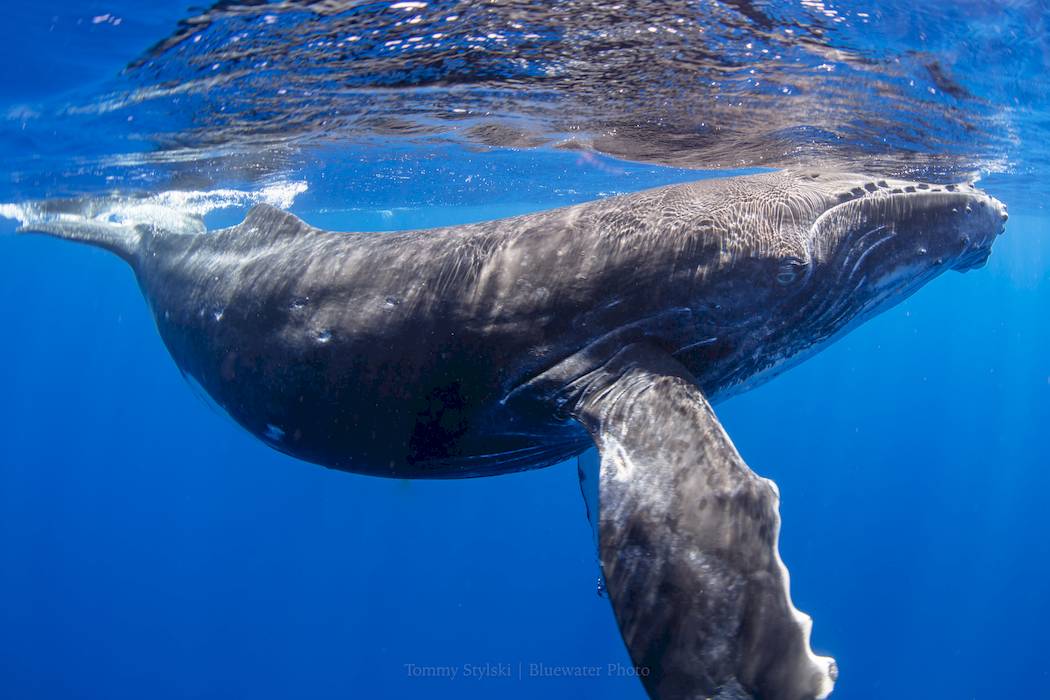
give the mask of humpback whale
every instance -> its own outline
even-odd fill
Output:
[[[940,185],[834,172],[792,170],[680,184],[508,219],[418,231],[333,233],[267,205],[256,205],[239,225],[206,233],[199,219],[182,226],[105,217],[72,201],[34,205],[20,229],[100,246],[128,261],[151,308],[161,337],[182,374],[200,386],[239,424],[278,451],[334,469],[393,478],[477,477],[548,466],[598,447],[599,461],[579,469],[609,596],[626,645],[651,698],[806,700],[827,697],[838,674],[835,662],[810,650],[811,620],[791,604],[787,570],[778,554],[779,491],[744,463],[712,409],[717,402],[768,380],[946,271],[982,266],[1007,218],[1004,205],[968,184]]]

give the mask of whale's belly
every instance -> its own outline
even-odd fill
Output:
[[[287,311],[266,303],[249,312],[231,305],[219,311],[191,314],[154,310],[161,335],[181,371],[201,387],[235,422],[272,447],[300,459],[344,471],[401,478],[448,478],[489,475],[548,466],[585,450],[591,443],[581,427],[557,418],[546,406],[533,412],[509,409],[503,405],[508,381],[507,368],[519,365],[514,344],[474,336],[436,318],[410,319],[402,327],[378,329],[364,321],[355,325],[331,325],[320,330],[291,331],[284,317]]]

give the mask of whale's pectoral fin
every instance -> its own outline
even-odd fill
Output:
[[[832,658],[815,656],[809,648],[810,619],[792,607],[788,589],[788,574],[777,551],[779,529],[778,492],[774,483],[753,473],[741,458],[688,371],[659,348],[643,343],[628,346],[582,383],[571,413],[591,432],[600,452],[598,521],[599,551],[608,591],[628,650],[652,698],[759,698],[763,700],[806,700],[829,695],[837,673]]]

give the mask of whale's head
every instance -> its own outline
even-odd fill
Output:
[[[797,192],[814,203],[803,238],[807,249],[806,260],[784,266],[784,277],[777,280],[787,289],[794,287],[802,297],[785,306],[798,323],[809,328],[816,338],[827,338],[899,302],[946,270],[966,271],[982,266],[989,257],[994,240],[1004,231],[1007,214],[1004,204],[968,184],[940,185],[844,174],[807,173],[795,176]]]
[[[749,194],[753,199],[752,215],[740,223],[723,252],[738,273],[727,298],[717,300],[731,356],[717,374],[706,378],[716,393],[730,394],[768,379],[816,351],[860,323],[904,300],[919,288],[946,270],[967,271],[984,265],[994,241],[1004,228],[1007,217],[1005,205],[969,184],[940,185],[845,173],[787,171],[756,177]],[[752,293],[741,293],[745,285]]]

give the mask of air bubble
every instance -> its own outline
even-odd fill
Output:
[[[330,329],[325,328],[321,330],[317,333],[316,338],[319,343],[325,344],[331,341],[333,335]]]

